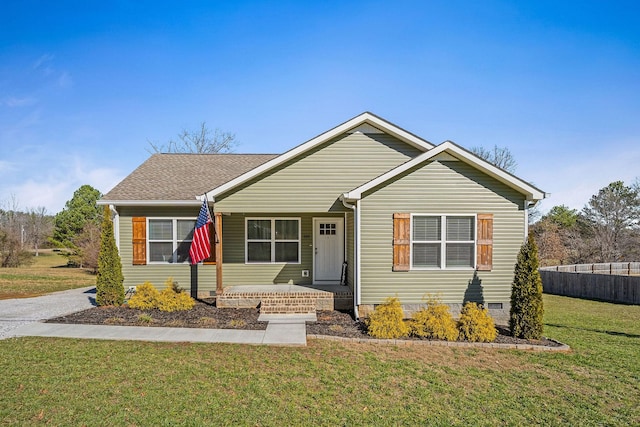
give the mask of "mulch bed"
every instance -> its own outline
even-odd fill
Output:
[[[267,328],[267,322],[258,322],[259,310],[255,308],[245,309],[220,309],[215,306],[215,299],[197,300],[193,309],[184,311],[166,312],[156,309],[144,310],[132,309],[126,306],[97,307],[57,318],[49,319],[46,323],[86,324],[103,325],[138,326],[228,329],[263,330]]]
[[[267,322],[258,322],[259,309],[255,308],[243,309],[226,308],[222,309],[215,307],[215,299],[197,300],[195,307],[191,310],[174,312],[165,312],[155,309],[143,311],[129,308],[125,305],[120,307],[97,307],[72,314],[48,320],[47,323],[89,324],[131,326],[172,327],[260,330],[266,329]],[[336,311],[317,311],[317,323],[308,322],[306,328],[308,334],[334,336],[348,338],[371,339],[363,322],[354,320],[351,313]],[[519,339],[512,337],[507,327],[498,325],[498,336],[494,342],[502,344],[529,344],[552,347],[561,347],[560,343],[544,338],[538,341]],[[425,340],[422,338],[410,337],[406,340]]]

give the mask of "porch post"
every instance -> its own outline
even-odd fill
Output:
[[[214,220],[215,228],[215,236],[217,236],[217,241],[215,245],[216,273],[216,294],[219,295],[223,293],[223,275],[222,268],[223,260],[222,253],[223,255],[222,246],[222,215],[219,211],[214,213],[215,221]]]

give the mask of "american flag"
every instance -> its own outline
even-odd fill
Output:
[[[210,235],[209,230],[209,225],[213,222],[211,217],[206,199],[205,199],[202,206],[196,223],[193,237],[189,252],[191,264],[196,264],[210,257],[211,255]]]

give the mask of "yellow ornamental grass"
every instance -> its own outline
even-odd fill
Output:
[[[456,323],[450,312],[449,306],[440,302],[438,299],[430,298],[427,302],[427,307],[420,310],[412,315],[411,326],[411,331],[413,335],[426,338],[450,341],[455,341],[459,335]]]
[[[409,335],[409,326],[403,321],[404,313],[398,298],[389,297],[381,304],[376,307],[374,311],[369,317],[366,322],[369,334],[375,338],[392,339],[403,337]]]
[[[460,331],[460,337],[469,341],[478,342],[491,342],[495,340],[497,333],[494,321],[489,314],[487,309],[477,305],[476,303],[468,302],[464,306],[461,312],[460,318],[458,322],[458,327]]]
[[[130,298],[127,305],[131,308],[143,310],[151,309],[156,307],[158,298],[159,298],[160,294],[158,290],[151,283],[147,281],[142,284],[137,286],[134,295]]]

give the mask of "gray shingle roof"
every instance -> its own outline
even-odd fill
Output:
[[[153,155],[111,190],[103,196],[102,201],[149,200],[192,200],[196,197],[278,156],[273,154],[175,154],[159,153]]]

